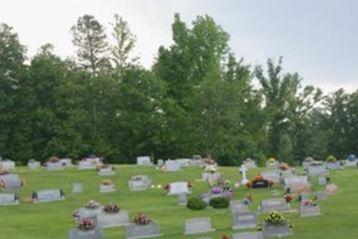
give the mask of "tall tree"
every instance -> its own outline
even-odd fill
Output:
[[[18,35],[14,33],[13,28],[5,24],[0,24],[0,152],[5,157],[12,157],[16,151],[16,147],[14,143],[12,143],[14,133],[17,125],[18,117],[16,114],[16,104],[19,88],[25,72],[25,68],[24,64],[25,58],[25,47],[19,42]]]
[[[108,52],[108,47],[107,38],[105,33],[104,28],[93,16],[89,15],[84,15],[78,19],[76,24],[71,28],[73,34],[73,38],[72,42],[77,48],[77,56],[80,63],[84,68],[90,70],[93,76],[97,75],[100,69],[109,67]]]
[[[135,46],[136,38],[132,32],[131,32],[127,22],[117,14],[114,17],[114,23],[112,23],[113,30],[112,31],[112,36],[114,40],[115,44],[111,47],[112,59],[114,63],[115,67],[118,71],[122,71],[128,64],[133,63],[139,59],[137,57],[129,58]]]

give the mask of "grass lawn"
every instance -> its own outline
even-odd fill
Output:
[[[110,177],[119,191],[108,194],[99,194],[99,184],[101,179],[94,170],[86,171],[79,171],[75,169],[67,169],[62,171],[48,172],[42,169],[31,171],[24,167],[20,167],[15,170],[26,183],[25,187],[21,190],[20,197],[30,196],[32,191],[39,189],[62,188],[67,196],[66,201],[38,204],[29,204],[21,203],[15,206],[0,207],[0,239],[65,239],[69,229],[75,226],[72,216],[73,211],[92,199],[104,204],[111,202],[119,204],[121,208],[128,210],[132,219],[137,212],[143,212],[159,224],[163,239],[176,238],[197,238],[205,235],[183,236],[185,219],[206,216],[211,218],[215,232],[206,234],[214,239],[219,239],[224,234],[232,234],[231,225],[232,218],[228,209],[215,210],[210,208],[200,211],[192,211],[184,207],[177,206],[177,196],[166,196],[163,189],[151,189],[141,192],[129,192],[128,181],[133,174],[148,174],[155,185],[178,181],[191,181],[193,185],[193,195],[198,195],[209,190],[208,184],[198,180],[201,176],[202,169],[196,168],[186,168],[179,172],[167,173],[150,168],[146,168],[134,166],[122,165],[117,167],[116,175]],[[334,171],[330,173],[332,182],[336,183],[339,187],[339,192],[320,202],[322,216],[311,218],[300,218],[298,213],[288,213],[284,215],[294,223],[294,234],[289,238],[296,239],[358,239],[358,169],[346,169],[341,171]],[[255,197],[250,209],[256,209],[261,199],[273,197],[270,190],[253,190],[249,192]],[[225,177],[234,183],[241,178],[236,167],[223,167],[219,169],[224,173]],[[124,227],[119,228],[105,229],[105,239],[111,239],[124,238]],[[84,194],[71,194],[72,182],[84,182]],[[241,188],[236,191],[235,197],[240,200],[249,190]],[[249,171],[250,178],[254,177],[261,169]],[[298,207],[298,203],[291,203],[294,208]],[[282,196],[284,190],[279,189]],[[259,219],[263,220],[263,214]]]

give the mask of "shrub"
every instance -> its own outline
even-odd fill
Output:
[[[224,197],[215,197],[217,198],[212,198],[209,203],[209,205],[213,207],[214,208],[218,209],[227,208],[229,207],[229,199]]]
[[[207,206],[207,204],[202,200],[200,198],[194,197],[195,198],[191,198],[188,200],[187,207],[188,208],[192,210],[202,210],[206,208]]]
[[[329,155],[326,160],[328,162],[336,162],[337,160],[335,156],[331,155]]]

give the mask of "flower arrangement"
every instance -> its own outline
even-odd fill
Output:
[[[152,221],[151,219],[144,214],[142,213],[138,213],[134,219],[133,222],[137,225],[147,225],[151,223]]]
[[[337,161],[336,157],[332,155],[329,155],[326,160],[328,162],[332,162],[332,163]]]
[[[189,190],[192,190],[193,186],[191,182],[187,182],[187,186]]]
[[[90,200],[86,205],[85,203],[85,208],[88,209],[98,209],[100,207],[100,203],[97,202],[93,200]]]
[[[286,203],[290,203],[293,199],[293,196],[291,194],[287,193],[287,195],[286,193],[284,197],[286,202]]]
[[[103,165],[99,165],[96,167],[96,171],[98,172],[102,169],[105,169],[112,168],[113,172],[115,169],[115,167],[111,167],[110,165],[106,164],[101,164]]]
[[[250,194],[246,194],[244,197],[243,202],[244,200],[245,205],[246,205],[250,204],[253,200],[253,196]]]
[[[78,227],[78,229],[85,231],[93,230],[94,229],[96,225],[94,221],[90,219],[83,219],[79,222]]]
[[[118,213],[120,210],[119,206],[114,203],[108,203],[103,209],[104,212],[107,213],[112,213],[110,214]]]
[[[288,221],[284,218],[282,214],[277,211],[271,211],[268,216],[265,218],[265,222],[269,224],[277,226],[282,225],[288,224],[287,223]]]
[[[273,181],[264,179],[261,175],[257,175],[254,179],[255,180],[250,180],[250,181],[246,183],[246,186],[248,189],[252,189],[254,183],[259,181],[263,181],[268,182],[266,183],[270,186],[268,187],[272,187],[274,185]]]
[[[5,170],[0,170],[0,175],[6,175],[10,173],[9,171]]]
[[[268,161],[271,165],[272,164],[276,163],[276,159],[272,157],[268,159]]]
[[[306,201],[303,201],[302,205],[303,203],[303,205],[308,207],[311,206],[315,206],[318,204],[314,201],[316,200],[304,200]]]
[[[167,185],[163,185],[165,186],[163,187],[165,191],[169,192],[170,190],[170,184],[165,184]]]
[[[112,185],[112,181],[109,179],[106,179],[102,180],[101,184],[105,186],[107,186]]]
[[[5,188],[6,185],[4,181],[2,180],[0,180],[0,188]]]
[[[223,239],[230,239],[230,237],[226,235],[224,235],[220,238]]]
[[[222,192],[222,188],[220,187],[214,187],[211,189],[211,193],[217,195],[217,194],[221,194]]]
[[[48,162],[53,163],[57,163],[61,160],[56,156],[52,156],[48,161]]]
[[[132,179],[132,180],[137,181],[138,181],[142,180],[142,176],[140,175],[135,175],[137,176],[133,176]]]
[[[279,169],[285,171],[290,169],[289,165],[286,163],[282,163],[279,165]]]

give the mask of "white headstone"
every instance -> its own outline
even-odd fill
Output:
[[[168,195],[172,195],[185,194],[189,194],[190,192],[188,187],[188,183],[186,182],[173,182],[175,183],[170,183],[170,190],[168,194]]]
[[[211,219],[207,217],[202,217],[204,218],[199,218],[189,219],[185,221],[185,230],[184,234],[187,235],[194,234],[205,233],[209,232],[214,231],[214,230],[211,225]]]

